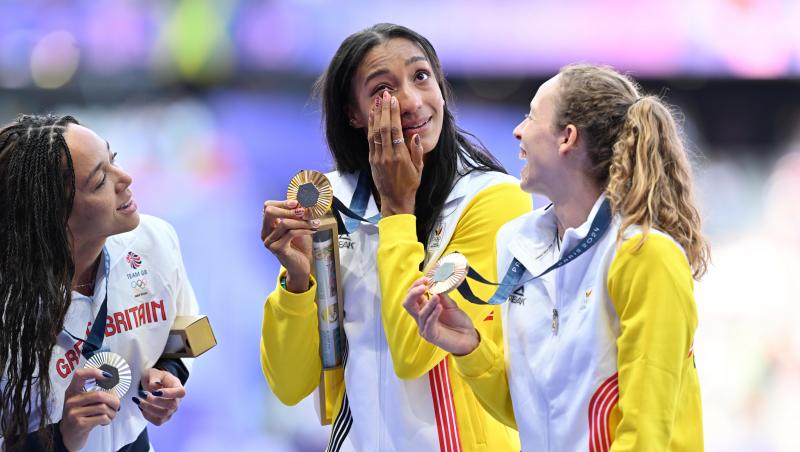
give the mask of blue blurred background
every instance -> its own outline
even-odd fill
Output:
[[[388,21],[407,25],[431,39],[456,90],[458,123],[478,136],[514,175],[521,169],[512,132],[539,84],[570,62],[606,63],[633,74],[651,92],[660,93],[683,110],[687,139],[692,150],[706,230],[712,242],[714,265],[696,288],[700,322],[695,348],[703,392],[707,451],[800,451],[800,329],[795,325],[800,319],[800,202],[800,3],[787,0],[678,0],[668,1],[605,0],[379,1],[328,2],[320,0],[271,1],[201,0],[151,1],[53,1],[0,2],[0,117],[5,123],[21,112],[71,113],[110,142],[122,165],[134,176],[134,189],[141,211],[168,219],[180,234],[186,265],[204,313],[209,314],[220,345],[197,360],[179,413],[166,426],[150,428],[156,449],[175,451],[323,451],[328,429],[319,426],[311,398],[294,407],[283,407],[269,391],[259,365],[259,339],[263,301],[275,282],[277,266],[258,240],[263,200],[283,198],[289,178],[300,169],[329,170],[332,163],[322,140],[318,102],[310,96],[310,87],[346,35],[377,22]]]

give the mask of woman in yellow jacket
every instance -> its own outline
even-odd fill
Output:
[[[692,345],[698,321],[692,283],[705,272],[709,251],[700,229],[700,216],[692,198],[690,166],[672,113],[657,97],[642,95],[633,81],[609,68],[587,65],[567,66],[540,87],[532,101],[530,112],[514,131],[526,164],[522,171],[522,188],[549,197],[553,204],[520,217],[504,226],[498,234],[498,271],[502,276],[508,268],[525,269],[517,283],[507,285],[517,289],[503,306],[505,349],[494,346],[447,295],[435,295],[426,301],[427,279],[416,282],[404,304],[427,340],[456,355],[457,369],[487,408],[501,420],[518,425],[524,451],[702,451],[703,437],[700,392]],[[503,292],[491,301],[502,302]]]
[[[450,94],[436,53],[428,40],[408,28],[390,24],[379,24],[350,36],[342,43],[317,86],[321,96],[327,141],[337,168],[328,174],[335,196],[365,218],[382,216],[377,225],[367,224],[339,237],[346,345],[344,371],[321,372],[317,310],[314,300],[315,281],[310,275],[311,234],[317,226],[294,201],[266,201],[262,237],[265,246],[283,264],[276,287],[265,302],[261,346],[262,367],[271,389],[285,404],[293,405],[313,392],[323,380],[326,398],[324,419],[331,415],[333,425],[328,450],[333,451],[519,451],[518,434],[486,413],[452,365],[450,354],[422,340],[401,305],[408,287],[423,274],[420,269],[446,252],[457,250],[469,256],[480,270],[493,275],[496,267],[493,243],[499,226],[530,209],[530,200],[485,149],[472,142],[455,124],[450,108]],[[463,308],[475,321],[484,337],[502,347],[500,313],[489,307],[464,304]]]

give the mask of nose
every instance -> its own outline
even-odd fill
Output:
[[[521,138],[522,129],[523,131],[525,121],[524,120],[518,124],[514,129],[512,133],[513,135],[516,139],[521,141],[522,137]]]
[[[422,104],[422,96],[418,89],[415,86],[407,84],[396,91],[395,95],[398,101],[401,115],[408,113],[413,114],[421,108]]]
[[[123,191],[127,189],[131,185],[133,180],[131,176],[121,168],[117,168],[118,172],[119,172],[118,177],[116,184],[116,190],[118,193]]]

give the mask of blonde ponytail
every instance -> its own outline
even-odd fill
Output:
[[[554,125],[559,131],[571,123],[584,133],[589,163],[588,172],[601,187],[605,187],[613,212],[622,218],[621,232],[633,225],[642,226],[644,233],[640,246],[650,229],[656,228],[672,236],[685,250],[695,279],[699,279],[706,271],[709,258],[709,248],[701,232],[701,219],[692,194],[691,169],[677,124],[670,110],[659,98],[652,96],[641,96],[639,87],[634,80],[607,66],[577,64],[564,67],[560,72],[560,95],[557,103]]]
[[[628,226],[640,225],[644,232],[641,244],[650,228],[656,228],[668,234],[683,247],[696,280],[706,272],[709,255],[709,247],[701,232],[701,219],[693,197],[691,167],[675,119],[667,106],[655,96],[646,96],[637,100],[629,107],[623,128],[613,148],[606,193],[613,211],[621,215],[620,236]]]

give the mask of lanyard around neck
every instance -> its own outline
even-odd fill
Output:
[[[498,286],[497,290],[488,301],[483,301],[472,292],[466,278],[457,288],[460,294],[467,300],[475,304],[484,304],[496,305],[505,302],[513,291],[518,287],[543,276],[550,272],[566,265],[577,258],[595,245],[608,230],[611,223],[612,215],[610,203],[606,198],[602,203],[590,226],[589,231],[586,236],[558,261],[539,274],[521,282],[521,279],[526,270],[523,264],[514,257],[501,283],[494,283],[481,276],[477,271],[470,267],[467,273],[467,277],[485,284]]]
[[[360,171],[356,187],[349,207],[345,206],[344,203],[334,196],[332,206],[332,210],[337,220],[337,224],[340,234],[349,234],[357,230],[362,222],[373,224],[377,224],[381,218],[381,214],[379,213],[369,218],[364,218],[370,196],[370,191],[368,174],[364,171]]]
[[[77,337],[65,329],[62,330],[75,340],[84,342],[81,353],[86,359],[90,358],[102,348],[106,328],[107,318],[108,285],[110,277],[110,258],[106,247],[104,247],[102,252],[105,274],[105,291],[104,298],[101,304],[97,315],[92,325],[91,331],[85,340]]]

